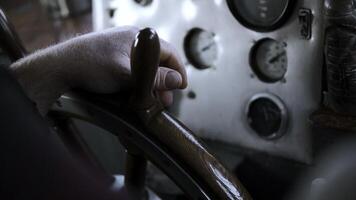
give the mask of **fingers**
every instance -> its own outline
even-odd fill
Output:
[[[170,106],[173,102],[173,94],[172,90],[181,88],[182,82],[182,77],[180,73],[172,69],[164,67],[159,67],[159,68],[156,75],[155,84],[155,89],[160,99],[162,104],[165,106]]]
[[[170,106],[173,102],[173,92],[171,91],[157,91],[157,93],[160,99],[162,104],[166,107],[166,106]]]
[[[161,45],[160,64],[162,66],[166,66],[164,67],[170,68],[177,71],[181,76],[182,80],[181,84],[179,88],[182,89],[183,89],[187,87],[187,76],[183,63],[180,58],[175,48],[167,42],[161,39],[160,41]]]
[[[155,82],[155,89],[158,90],[162,91],[163,90],[172,90],[181,88],[183,80],[181,74],[178,72],[169,68],[163,67],[159,67],[156,75]]]

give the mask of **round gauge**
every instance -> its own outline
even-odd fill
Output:
[[[198,28],[193,28],[195,29],[190,30],[186,36],[184,42],[184,46],[185,54],[191,64],[192,63],[196,68],[200,69],[204,69],[212,67],[215,63],[218,57],[217,44],[215,40],[215,34]]]
[[[288,60],[287,58],[286,43],[277,41],[272,39],[267,38],[259,41],[252,47],[250,54],[250,63],[251,67],[259,79],[265,82],[271,83],[279,81],[283,79],[286,72],[287,72]]]
[[[228,5],[232,13],[235,17],[240,23],[248,28],[258,31],[264,32],[265,31],[270,31],[275,29],[281,26],[287,19],[289,14],[291,14],[294,0],[227,0]]]
[[[271,94],[264,93],[262,94],[258,94],[252,97],[248,104],[247,109],[247,121],[252,130],[260,136],[267,139],[274,139],[279,137],[283,135],[285,131],[287,124],[287,111],[284,105],[281,100],[277,97]]]
[[[143,6],[147,6],[151,4],[153,0],[134,0],[135,2]]]

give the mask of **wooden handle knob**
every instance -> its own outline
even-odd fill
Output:
[[[131,68],[132,78],[134,85],[133,98],[133,102],[136,106],[144,109],[149,107],[155,103],[155,99],[153,91],[155,78],[159,63],[160,53],[160,45],[159,38],[157,34],[153,29],[149,28],[145,28],[138,33],[132,47],[131,54]]]

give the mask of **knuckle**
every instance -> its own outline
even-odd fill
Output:
[[[138,33],[140,29],[138,27],[134,26],[127,26],[127,33],[132,37],[133,37]]]

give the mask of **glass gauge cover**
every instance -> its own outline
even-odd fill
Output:
[[[251,29],[262,32],[266,31],[270,31],[275,29],[279,27],[286,21],[288,17],[292,12],[293,4],[294,0],[227,0],[228,5],[232,13],[239,22],[243,25]]]
[[[282,80],[287,72],[288,62],[286,47],[286,43],[278,41],[268,38],[258,41],[252,48],[250,54],[250,64],[252,69],[259,79],[265,82],[270,83],[276,82]]]
[[[282,136],[284,134],[287,127],[288,116],[287,115],[287,110],[282,101],[278,97],[268,93],[260,93],[262,94],[257,94],[252,97],[247,106],[246,115],[247,113],[247,121],[251,129],[258,135],[263,138],[268,139],[275,139]]]
[[[195,29],[190,30],[186,36],[184,42],[184,46],[185,54],[190,63],[194,66],[199,69],[204,69],[212,67],[215,63],[217,59],[218,55],[217,44],[215,38],[215,34],[198,28],[193,28]]]

